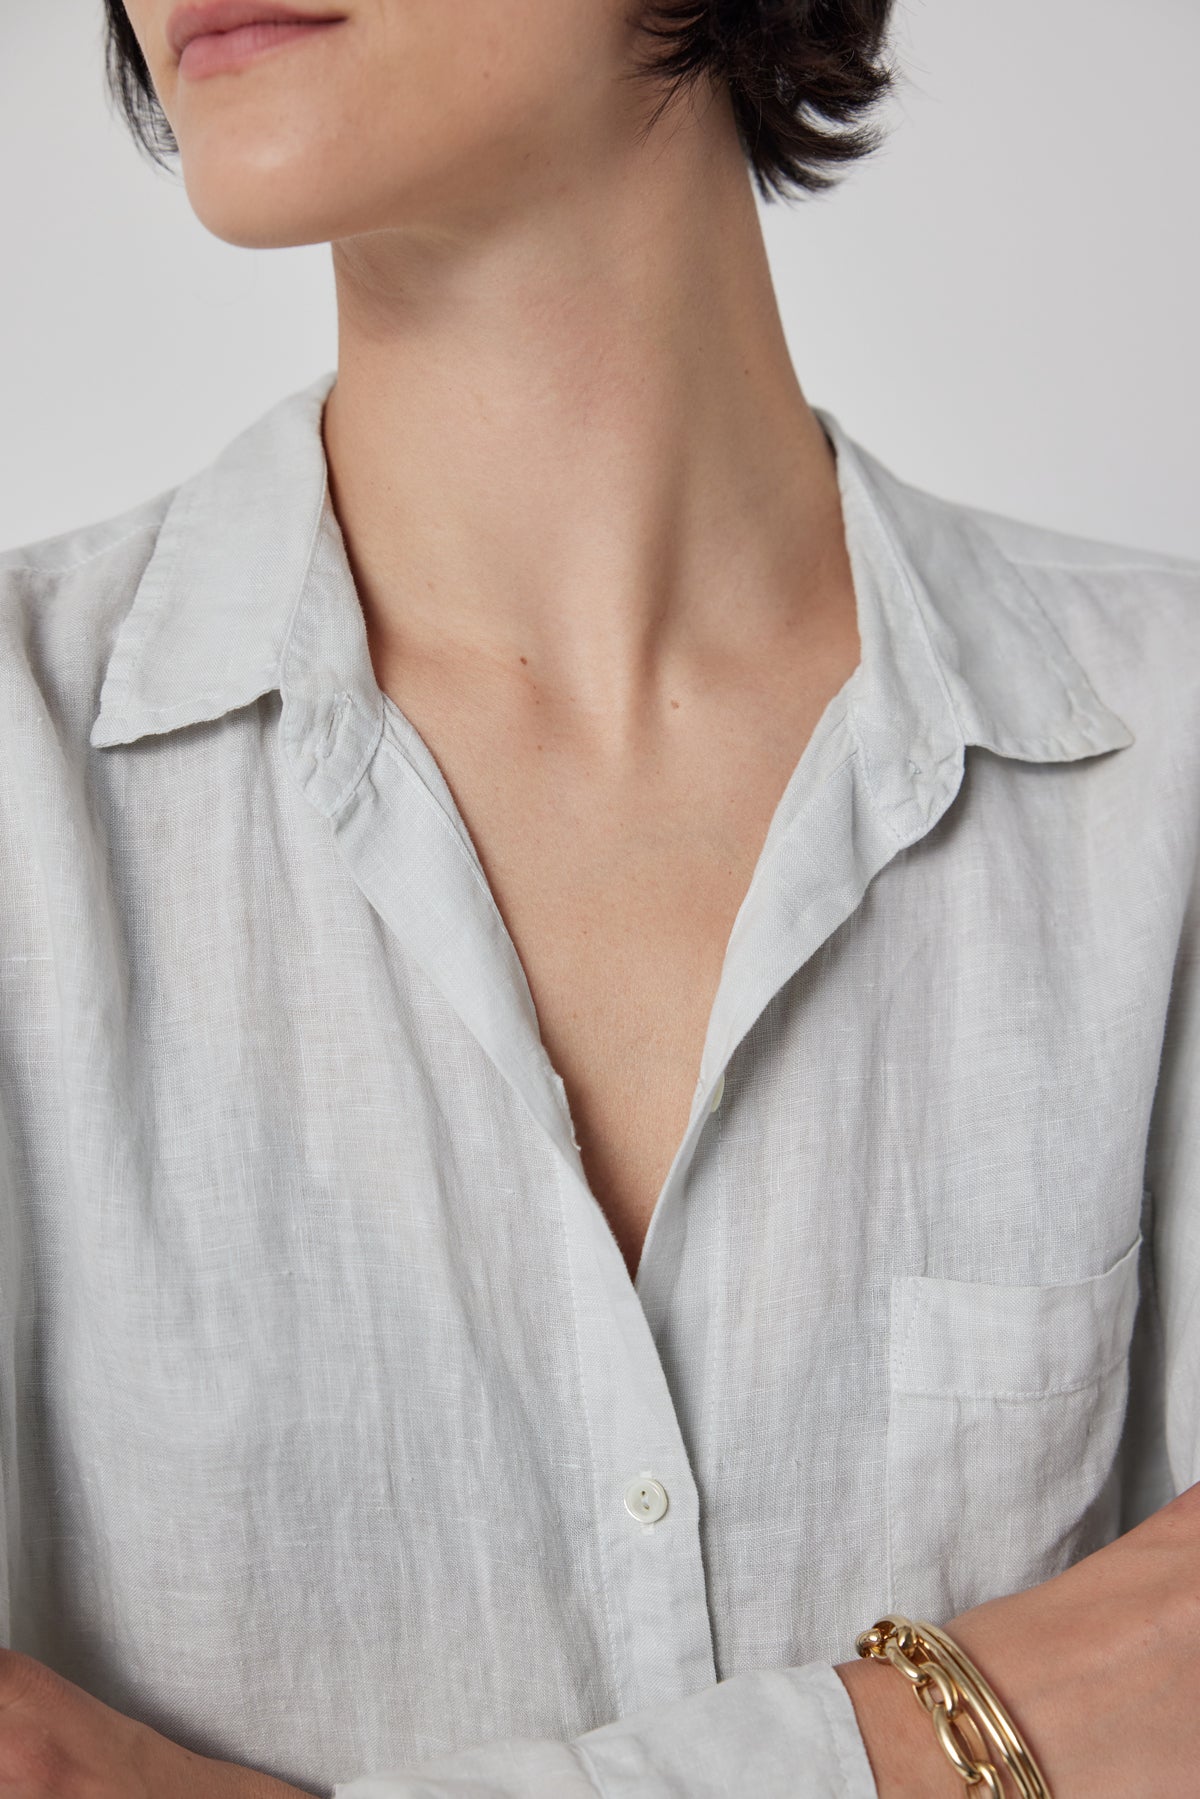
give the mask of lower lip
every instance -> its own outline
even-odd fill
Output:
[[[339,19],[308,22],[290,21],[256,23],[219,33],[211,33],[192,39],[185,47],[179,61],[179,73],[192,79],[237,69],[279,46],[322,34],[344,21]]]

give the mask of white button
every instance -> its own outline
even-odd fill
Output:
[[[668,1498],[665,1488],[656,1480],[644,1474],[628,1486],[624,1496],[625,1506],[630,1515],[640,1522],[652,1524],[661,1519],[668,1509]]]
[[[715,1113],[721,1103],[723,1097],[725,1085],[725,1075],[723,1071],[717,1084],[710,1106],[710,1113]]]

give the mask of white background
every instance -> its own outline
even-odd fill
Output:
[[[825,198],[761,209],[793,360],[805,392],[904,478],[954,498],[1116,542],[1200,556],[1196,419],[1200,416],[1200,243],[1198,237],[1200,5],[1180,0],[901,0],[895,45],[904,75],[897,98],[879,116],[891,127],[886,147]],[[242,250],[217,241],[193,217],[179,179],[156,171],[138,155],[104,98],[100,0],[0,0],[0,546],[10,547],[107,516],[177,483],[274,402],[337,363],[329,249]]]

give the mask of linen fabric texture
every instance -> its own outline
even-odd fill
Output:
[[[4,1640],[179,1743],[336,1799],[871,1799],[877,1789],[837,1663],[854,1659],[854,1634],[891,1609],[934,1621],[1047,1578],[1133,1525],[1200,1475],[1200,564],[1049,530],[937,497],[901,480],[818,409],[836,458],[863,655],[796,762],[729,939],[686,1130],[658,1197],[635,1282],[586,1183],[562,1083],[543,1049],[527,981],[447,783],[419,733],[375,682],[361,609],[328,490],[320,424],[329,373],[276,404],[194,477],[115,518],[11,551],[0,560],[0,1629]],[[655,1523],[630,1515],[626,1489],[654,1479],[668,1502]]]

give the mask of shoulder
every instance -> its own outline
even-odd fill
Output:
[[[1150,626],[1154,615],[1179,620],[1187,629],[1200,627],[1200,559],[1140,544],[1088,535],[952,498],[906,479],[833,422],[841,441],[847,443],[876,498],[883,501],[900,541],[922,574],[961,590],[976,585],[976,593],[959,592],[962,604],[985,604],[989,580],[1015,584],[1064,618],[1076,616],[1081,626],[1137,616]]]
[[[1123,705],[1147,727],[1157,715],[1177,712],[1194,731],[1200,694],[1200,560],[1143,545],[1099,539],[1052,528],[977,507],[960,508],[974,530],[996,548],[1022,584],[1120,710]]]
[[[44,707],[65,725],[68,717],[85,742],[90,731],[113,639],[134,598],[176,488],[168,489],[108,518],[0,551],[0,687],[9,698],[0,711],[0,734],[6,731],[14,700]]]
[[[1139,543],[1093,536],[945,496],[905,479],[857,443],[854,450],[902,565],[905,561],[934,625],[949,627],[948,651],[957,677],[997,697],[1021,714],[1032,696],[1057,679],[1069,704],[1074,691],[1088,708],[1097,700],[1125,727],[1138,748],[1116,760],[1114,778],[1138,780],[1149,794],[1185,783],[1189,807],[1200,788],[1200,559]]]
[[[56,534],[0,550],[0,579],[8,589],[23,574],[50,578],[84,569],[98,558],[111,554],[140,536],[156,534],[176,489],[172,487],[121,512],[99,521],[81,525]]]
[[[948,497],[902,478],[860,445],[854,445],[877,487],[885,493],[903,532],[914,532],[928,544],[948,535],[973,534],[1047,593],[1059,587],[1065,592],[1087,587],[1137,592],[1149,581],[1194,599],[1200,589],[1200,559],[1147,546],[1090,536]]]
[[[1200,608],[1200,560],[1147,546],[1093,538],[976,507],[958,507],[1040,594],[1064,596],[1091,594],[1098,600],[1107,596],[1118,606],[1155,596],[1159,605],[1170,606],[1173,600],[1186,614]]]
[[[176,490],[174,486],[111,517],[0,551],[0,589],[7,614],[36,595],[52,595],[68,588],[81,597],[92,589],[111,593],[113,580],[123,569],[139,573],[151,554],[157,535]]]
[[[1091,674],[1123,692],[1131,704],[1200,691],[1200,559],[1144,545],[1090,536],[948,498],[903,480],[870,457],[879,489],[885,494],[900,535],[921,572],[928,575],[946,609],[986,632],[988,608],[1004,589],[1025,596],[1046,617]]]
[[[1091,537],[974,505],[947,499],[898,481],[912,504],[949,523],[951,519],[989,545],[1037,596],[1059,608],[1111,605],[1118,613],[1151,599],[1160,607],[1178,606],[1184,616],[1195,613],[1200,625],[1200,560],[1149,546]]]

